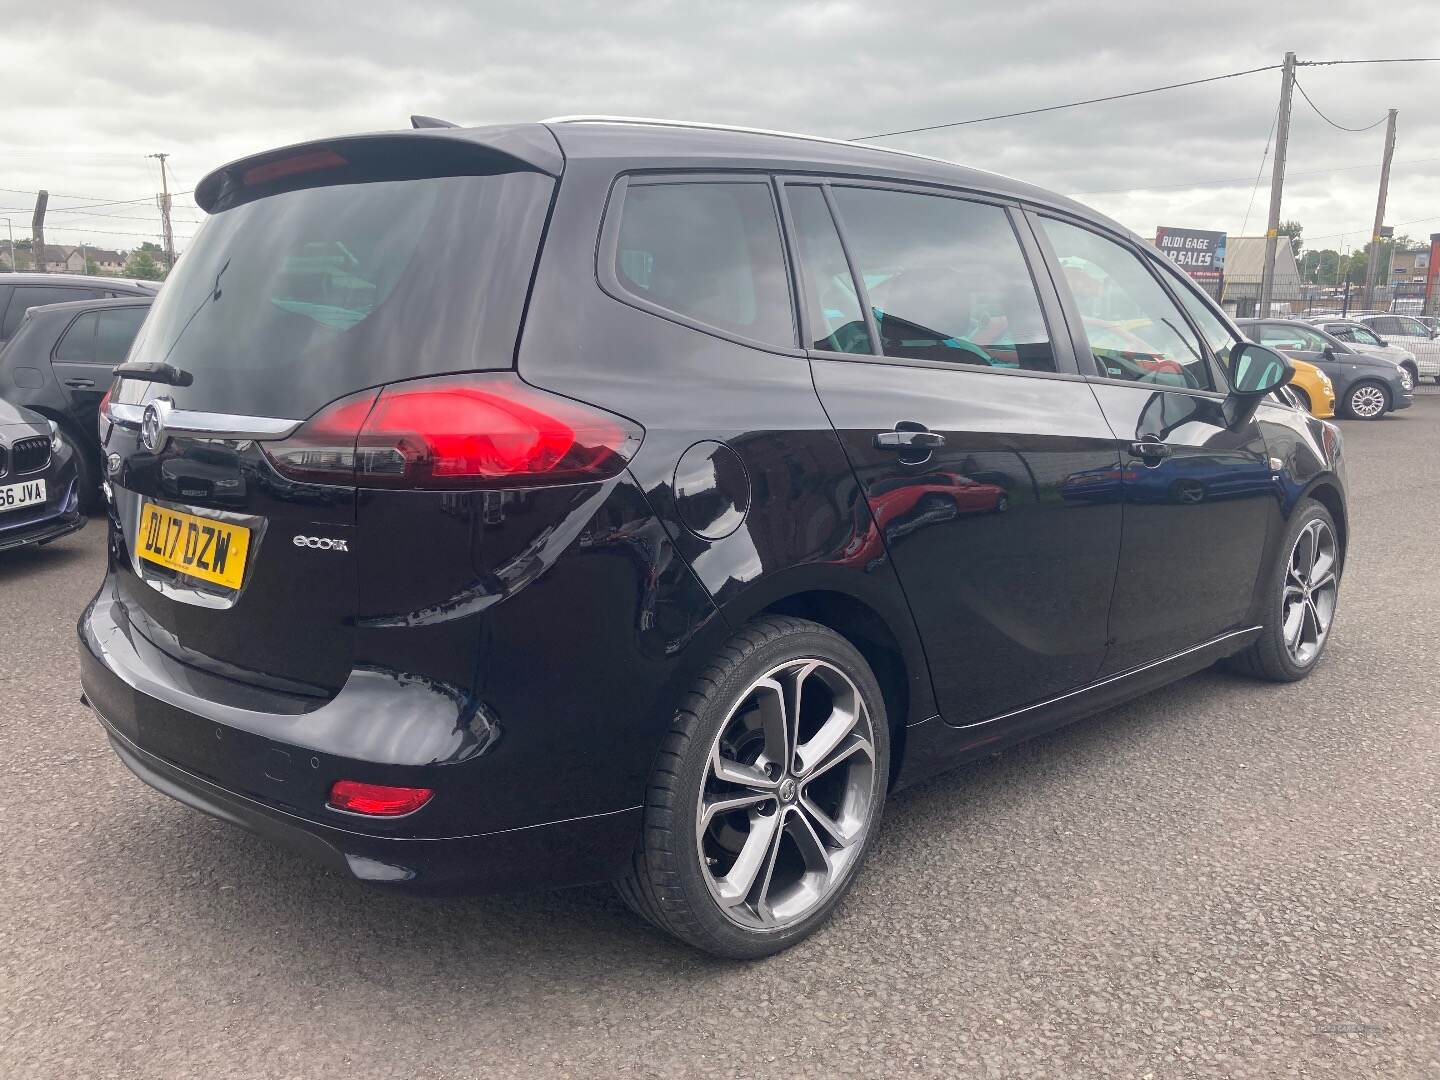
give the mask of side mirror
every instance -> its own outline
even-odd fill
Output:
[[[1251,420],[1261,400],[1268,394],[1290,383],[1294,376],[1294,368],[1285,356],[1264,346],[1245,341],[1232,347],[1230,355],[1231,388],[1222,406],[1227,425],[1234,430]]]
[[[1328,361],[1336,361],[1336,354],[1333,346],[1327,344],[1323,351],[1323,355]]]

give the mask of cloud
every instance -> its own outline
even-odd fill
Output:
[[[1187,5],[1122,2],[966,4],[938,2],[687,3],[432,3],[421,5],[254,0],[242,5],[157,0],[125,10],[72,0],[7,4],[0,62],[8,86],[0,133],[0,203],[28,227],[29,190],[144,200],[159,186],[149,152],[168,151],[182,190],[218,164],[254,150],[327,134],[402,126],[413,111],[479,124],[577,112],[677,116],[848,137],[1036,107],[1278,63],[1288,47],[1307,59],[1378,57],[1425,50],[1418,34],[1398,41],[1394,28],[1432,25],[1429,0],[1395,0],[1379,20],[1363,5],[1272,4],[1258,20],[1254,4],[1227,0]],[[883,142],[1016,176],[1084,200],[1146,234],[1159,224],[1259,232],[1267,206],[1268,164],[1250,205],[1278,95],[1278,71],[1084,108],[887,139]],[[1440,64],[1304,68],[1300,78],[1318,105],[1339,122],[1354,126],[1401,109],[1389,218],[1396,223],[1440,215],[1434,196],[1440,170]],[[1296,98],[1284,216],[1304,222],[1308,237],[1366,233],[1373,215],[1382,131],[1348,134],[1328,126]],[[72,223],[98,243],[125,243],[116,233],[154,228],[154,206],[142,201]],[[181,199],[182,237],[202,215]],[[1414,236],[1440,230],[1439,218],[1403,228]]]

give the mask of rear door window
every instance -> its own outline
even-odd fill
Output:
[[[706,328],[768,345],[794,348],[795,340],[788,281],[771,185],[763,181],[648,182],[630,179],[621,206],[613,272],[620,288],[646,305]]]
[[[163,360],[194,375],[191,386],[166,388],[178,408],[233,414],[303,419],[342,395],[397,380],[459,371],[510,368],[554,181],[536,172],[513,172],[488,175],[340,183],[277,193],[221,211],[205,223],[152,306],[131,353],[135,360]],[[122,383],[119,401],[138,401],[153,385],[131,380]]]
[[[148,311],[147,307],[121,307],[94,312],[98,317],[96,332],[95,355],[97,363],[113,366],[123,363]]]
[[[806,346],[818,350],[870,354],[873,350],[859,295],[832,217],[821,188],[814,185],[790,185],[785,189],[797,246],[809,326],[813,340]]]
[[[936,195],[838,185],[832,188],[844,235],[868,295],[885,355],[995,368],[1054,372],[1057,366],[1038,296],[1007,213],[999,206]]]
[[[95,362],[95,339],[99,313],[93,311],[82,314],[71,323],[64,333],[56,347],[53,357],[56,362],[72,364],[87,364]]]

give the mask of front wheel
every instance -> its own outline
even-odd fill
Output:
[[[1297,507],[1285,534],[1281,561],[1272,571],[1265,586],[1266,619],[1259,637],[1231,660],[1231,666],[1242,673],[1278,682],[1296,681],[1308,675],[1320,658],[1332,627],[1338,601],[1339,578],[1344,555],[1333,518],[1322,504],[1307,499]]]
[[[684,700],[653,768],[646,800],[643,830],[630,866],[616,885],[627,904],[659,928],[700,949],[730,959],[752,959],[776,953],[805,938],[826,921],[854,880],[882,814],[888,779],[889,728],[881,691],[865,659],[847,640],[824,626],[792,617],[772,616],[752,621],[733,636]]]
[[[1382,418],[1389,408],[1388,394],[1384,386],[1375,381],[1362,381],[1357,383],[1347,391],[1345,399],[1345,410],[1352,417],[1363,420],[1376,420]]]

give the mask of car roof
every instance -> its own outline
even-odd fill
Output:
[[[1141,239],[1125,226],[1067,197],[1000,174],[902,150],[818,136],[688,121],[636,117],[565,116],[534,123],[475,127],[428,127],[313,140],[251,155],[215,169],[196,185],[196,202],[208,213],[225,203],[227,185],[246,168],[323,148],[380,139],[409,145],[410,140],[486,146],[530,168],[558,176],[572,161],[603,160],[617,169],[652,168],[681,170],[742,168],[785,173],[818,173],[946,186],[1020,200],[1066,212],[1134,240]]]
[[[38,285],[83,286],[106,288],[133,289],[151,293],[158,291],[159,283],[134,279],[63,273],[2,272],[0,276],[0,285]]]
[[[1009,197],[1059,209],[1136,239],[1132,230],[1086,206],[1054,192],[994,172],[912,152],[813,135],[685,121],[633,117],[575,116],[543,120],[560,144],[567,160],[606,159],[622,163],[654,163],[673,168],[724,168],[745,167],[775,171],[812,172],[904,180],[922,184],[939,184]]]

